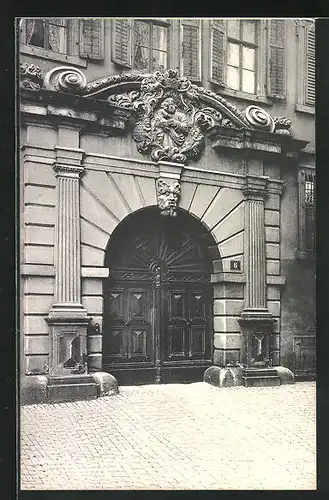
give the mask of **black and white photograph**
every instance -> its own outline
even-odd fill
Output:
[[[19,313],[19,437],[19,490],[56,490],[316,490],[316,295],[315,36],[316,18],[278,18],[25,17],[16,19],[18,135]]]

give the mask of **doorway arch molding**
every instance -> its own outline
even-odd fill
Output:
[[[82,263],[83,267],[95,266],[104,267],[106,248],[111,235],[122,221],[131,214],[145,208],[157,206],[156,182],[155,178],[130,174],[90,170],[86,169],[86,174],[81,182],[80,193],[81,239]],[[213,237],[222,260],[223,267],[215,267],[214,272],[230,272],[230,256],[241,260],[241,273],[243,270],[244,196],[241,189],[187,181],[181,180],[181,193],[178,208],[185,211],[201,222]]]

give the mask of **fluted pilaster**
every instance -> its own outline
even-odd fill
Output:
[[[84,169],[81,165],[82,153],[80,150],[71,150],[64,148],[57,148],[58,160],[53,167],[57,178],[57,213],[56,236],[55,259],[56,276],[55,279],[55,300],[51,315],[60,313],[62,316],[73,317],[80,315],[79,311],[85,315],[84,309],[81,303],[81,274],[80,251],[80,212],[79,189],[80,176],[82,175]]]
[[[266,263],[265,240],[265,212],[264,203],[266,195],[266,191],[267,177],[259,177],[247,176],[246,185],[244,192],[246,198],[245,203],[246,259],[246,277],[245,310],[266,310]]]

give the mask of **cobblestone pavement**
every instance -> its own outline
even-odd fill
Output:
[[[201,382],[192,384],[180,384],[128,387],[121,387],[118,395],[89,401],[21,407],[21,489],[28,490],[41,489],[60,490],[84,489],[88,490],[105,489],[160,489],[164,490],[193,489],[199,490],[212,489],[258,490],[279,489],[316,490],[316,423],[315,416],[316,388],[314,382],[303,382],[271,388],[217,388]]]

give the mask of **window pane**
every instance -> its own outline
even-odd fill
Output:
[[[152,65],[152,69],[153,71],[167,68],[167,52],[153,50]]]
[[[149,24],[144,22],[139,21],[135,21],[135,45],[141,45],[139,46],[149,47]]]
[[[238,67],[239,65],[239,46],[238,44],[228,43],[228,64],[232,66]]]
[[[167,28],[162,26],[156,25],[152,25],[153,31],[153,39],[152,43],[153,45],[153,49],[159,49],[157,50],[167,51]]]
[[[134,67],[140,70],[149,71],[149,61],[150,57],[149,40],[149,24],[144,22],[139,21],[135,21],[135,34],[134,42],[135,40],[134,53]]]
[[[55,51],[55,52],[66,53],[66,30],[65,26],[57,25],[56,25],[49,23],[48,31],[49,43],[49,49]]]
[[[243,47],[242,51],[243,59],[243,67],[244,69],[255,70],[255,49],[250,48],[246,47]]]
[[[238,20],[228,20],[227,23],[227,27],[228,37],[237,38],[235,39],[240,39],[240,21]]]
[[[251,93],[255,94],[255,72],[243,69],[242,76],[242,91],[244,92]]]
[[[45,36],[44,21],[39,19],[34,20],[27,20],[26,27],[26,43],[35,46],[45,48]]]
[[[231,88],[235,90],[238,90],[239,88],[239,69],[231,66],[228,66],[227,69],[227,85]]]
[[[243,21],[242,24],[242,36],[243,40],[248,42],[255,43],[256,43],[256,36],[255,38],[256,33],[256,29],[255,21]]]
[[[134,62],[134,67],[137,69],[149,71],[149,49],[144,47],[139,46],[141,45],[136,45],[135,47]]]

